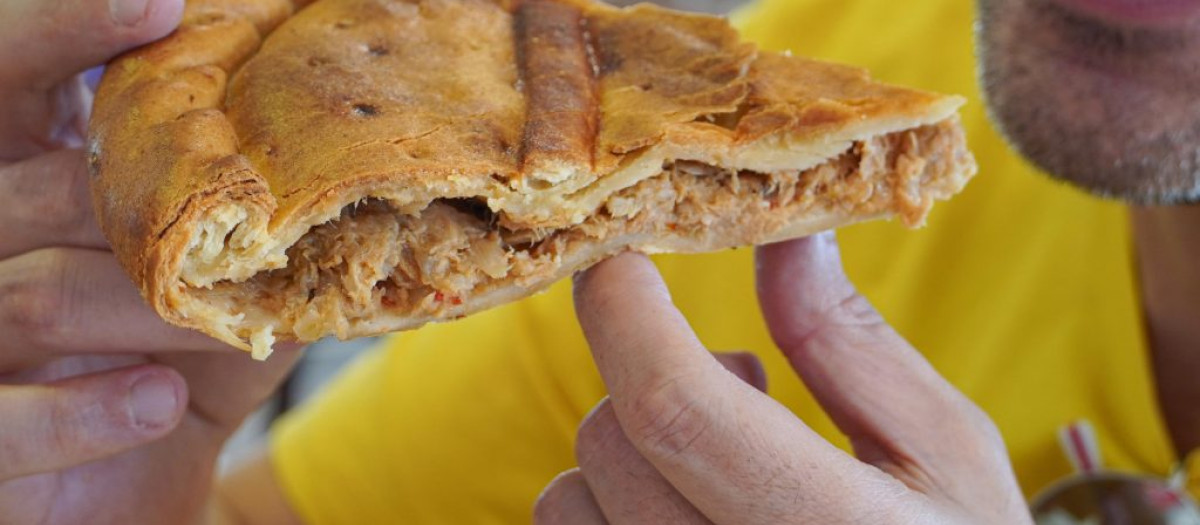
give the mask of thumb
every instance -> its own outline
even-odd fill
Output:
[[[974,464],[980,457],[970,457],[980,449],[1004,449],[987,417],[934,370],[925,358],[892,329],[866,299],[859,294],[843,273],[836,241],[832,234],[821,235],[762,247],[757,250],[757,280],[759,300],[772,337],[830,417],[851,440],[860,459],[887,469],[896,457],[936,472]],[[946,447],[947,441],[981,446]]]
[[[166,435],[178,424],[187,405],[187,389],[183,378],[172,369],[159,365],[143,365],[90,374],[47,384],[12,386],[0,386],[0,475],[0,482],[27,475],[63,469],[125,451]]]
[[[87,68],[105,62],[123,51],[165,36],[176,27],[183,15],[184,0],[11,0],[0,3],[0,88],[28,88],[44,90]]]

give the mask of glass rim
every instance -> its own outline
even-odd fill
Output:
[[[1086,483],[1090,481],[1115,481],[1133,483],[1145,483],[1149,482],[1156,483],[1178,494],[1194,505],[1196,500],[1185,490],[1171,486],[1168,480],[1153,476],[1131,474],[1117,471],[1105,470],[1100,470],[1092,472],[1076,473],[1059,479],[1038,491],[1029,501],[1028,505],[1031,510],[1035,510],[1052,497],[1057,495],[1068,488]]]

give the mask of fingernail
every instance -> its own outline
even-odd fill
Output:
[[[172,383],[162,376],[155,374],[147,374],[136,381],[131,388],[129,403],[130,411],[135,424],[141,427],[157,427],[169,424],[174,418],[178,401],[176,391]]]
[[[118,24],[124,26],[134,26],[145,18],[148,5],[151,0],[109,0],[110,4],[110,14],[113,20]]]
[[[840,261],[840,255],[839,246],[836,235],[833,231],[827,231],[813,237],[812,251],[810,253],[813,261],[825,263],[835,261]]]

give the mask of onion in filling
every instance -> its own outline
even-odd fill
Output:
[[[669,164],[659,174],[613,194],[601,208],[580,224],[555,230],[525,228],[490,210],[481,199],[437,199],[415,215],[399,213],[384,200],[370,199],[345,207],[337,219],[314,227],[287,251],[287,267],[258,273],[245,282],[218,281],[209,289],[193,289],[199,296],[234,299],[245,316],[236,332],[251,338],[270,326],[276,334],[293,331],[303,340],[313,340],[331,332],[344,338],[353,322],[388,312],[397,315],[433,316],[476,295],[498,287],[532,285],[559,271],[565,253],[618,236],[646,234],[648,238],[677,237],[705,239],[705,235],[747,235],[738,224],[754,224],[760,236],[788,223],[804,212],[895,213],[908,220],[919,220],[928,206],[928,197],[918,193],[928,162],[953,163],[953,159],[928,160],[929,150],[938,151],[939,147],[918,146],[922,140],[938,140],[932,126],[857,142],[839,157],[807,170],[771,173],[733,172],[695,162],[679,161]],[[917,146],[925,150],[926,161],[915,155]]]

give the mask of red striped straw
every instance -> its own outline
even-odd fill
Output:
[[[1098,442],[1093,426],[1087,420],[1078,420],[1060,428],[1058,432],[1059,443],[1067,457],[1074,467],[1076,471],[1084,475],[1092,474],[1102,469],[1102,464]]]

